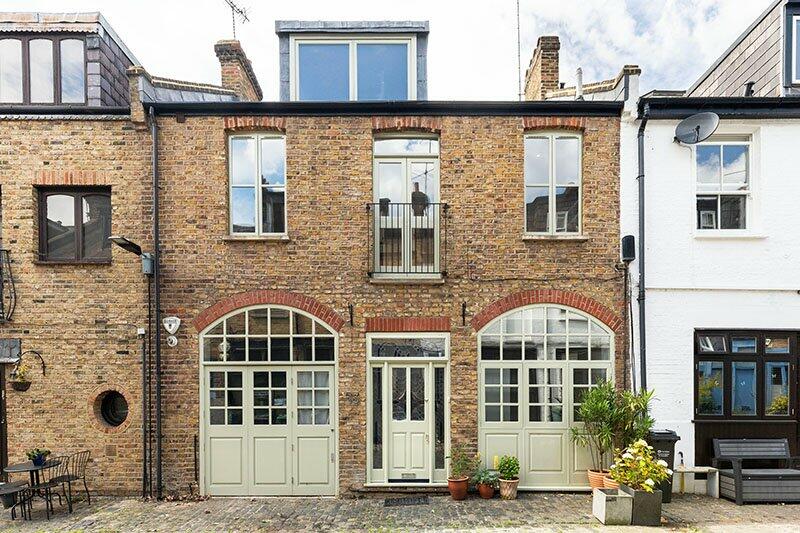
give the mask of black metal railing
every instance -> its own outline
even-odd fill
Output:
[[[369,221],[368,274],[392,274],[400,276],[425,275],[447,275],[447,240],[448,204],[424,202],[398,203],[383,201],[378,203],[367,204],[367,209]]]
[[[11,265],[9,251],[5,249],[0,249],[0,322],[10,321],[14,312],[16,304],[16,296],[15,285]]]

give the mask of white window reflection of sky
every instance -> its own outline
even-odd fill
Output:
[[[0,42],[0,102],[9,103],[17,103],[22,102],[23,95],[22,84],[22,52],[21,41],[17,39],[2,39]]]

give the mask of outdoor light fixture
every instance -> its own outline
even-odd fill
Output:
[[[141,257],[142,263],[142,271],[144,275],[151,276],[154,274],[154,259],[152,253],[143,252],[141,247],[136,243],[122,236],[114,235],[109,237],[110,241],[125,250],[136,255]]]

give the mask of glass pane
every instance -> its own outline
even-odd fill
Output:
[[[357,44],[357,100],[408,100],[408,44]]]
[[[589,356],[588,337],[584,336],[569,336],[569,360],[588,360]]]
[[[526,232],[547,232],[549,229],[549,189],[546,187],[535,187],[525,186],[525,200]]]
[[[500,336],[481,335],[481,360],[500,360]]]
[[[425,220],[433,224],[433,213],[429,210],[423,210],[417,205],[427,206],[428,203],[434,203],[438,201],[437,193],[439,178],[435,162],[410,162],[411,198],[415,215],[421,214],[426,215],[429,219],[423,219],[422,224]]]
[[[771,416],[784,416],[789,415],[789,362],[767,362],[765,365],[765,414]]]
[[[210,425],[225,425],[225,409],[210,409]]]
[[[603,336],[604,337],[591,336],[591,360],[603,360],[605,361],[610,360],[610,338]]]
[[[312,372],[308,371],[298,372],[298,387],[303,388],[312,388]]]
[[[281,186],[285,185],[285,138],[261,138],[261,166],[260,170],[261,176],[261,184],[274,186],[277,185]]]
[[[518,370],[514,368],[507,368],[502,370],[502,380],[503,384],[518,384]]]
[[[700,351],[705,353],[720,352],[726,352],[726,346],[725,337],[722,335],[700,335],[698,338],[699,347]]]
[[[434,423],[435,439],[434,462],[434,468],[442,470],[445,466],[445,404],[444,402],[445,388],[444,378],[445,374],[445,369],[437,366],[434,370]]]
[[[720,145],[698,145],[696,148],[697,191],[715,191],[719,189],[721,176]]]
[[[286,390],[273,389],[271,394],[272,404],[273,407],[278,406],[282,407],[287,405]]]
[[[227,372],[227,388],[242,388],[242,372]]]
[[[588,385],[589,383],[589,374],[588,369],[581,368],[573,369],[573,384]]]
[[[248,311],[248,330],[250,335],[266,335],[268,332],[268,309],[264,308],[265,309],[255,309]]]
[[[502,403],[518,403],[518,391],[517,387],[503,387],[502,394]]]
[[[254,138],[235,137],[231,139],[231,175],[230,180],[232,185],[256,186],[256,146]]]
[[[529,387],[529,403],[534,404],[540,404],[545,402],[544,391],[545,387]]]
[[[500,384],[500,369],[494,368],[485,369],[484,382],[487,384]]]
[[[547,309],[547,333],[566,333],[567,317],[567,310],[551,307]]]
[[[268,390],[254,390],[253,395],[254,406],[270,406],[269,392]]]
[[[221,335],[225,332],[223,331],[224,325],[224,321],[220,321],[205,334],[208,335]]]
[[[75,223],[75,200],[73,196],[55,194],[46,196],[47,245],[46,249],[47,259],[77,259],[76,252]]]
[[[223,372],[211,372],[209,382],[210,380],[210,388],[225,388],[225,377]]]
[[[579,189],[576,187],[558,187],[556,190],[556,211],[555,232],[578,232],[579,203]]]
[[[254,424],[259,425],[269,425],[269,418],[270,414],[269,409],[254,409],[253,413],[254,417]]]
[[[756,353],[756,337],[731,337],[731,353]]]
[[[228,347],[227,360],[230,361],[245,361],[246,349],[246,338],[227,338]]]
[[[533,337],[525,337],[524,342],[524,358],[527,360],[541,360],[545,359],[544,342],[544,336],[535,336]]]
[[[314,409],[314,423],[317,425],[329,425],[329,409],[325,408],[321,409]]]
[[[417,421],[425,420],[425,381],[423,368],[410,368],[410,385],[411,403],[410,407],[411,411],[410,416],[410,420]]]
[[[723,189],[727,191],[747,190],[749,181],[748,176],[748,163],[749,151],[747,145],[725,145],[723,148]]]
[[[490,422],[500,422],[500,409],[501,409],[499,405],[486,405],[485,408],[485,421]]]
[[[60,42],[61,82],[61,101],[64,103],[85,103],[85,90],[84,41],[75,39],[65,39]]]
[[[372,368],[372,437],[373,441],[372,446],[372,468],[378,469],[382,468],[382,431],[383,409],[382,386],[382,368]]]
[[[544,308],[535,308],[524,310],[524,333],[545,333],[544,324]]]
[[[329,372],[325,371],[314,372],[314,387],[319,388],[329,388]]]
[[[227,406],[238,407],[242,406],[242,390],[227,390]]]
[[[271,412],[272,418],[271,416],[271,421],[273,425],[287,425],[287,413],[286,409],[272,409]]]
[[[315,361],[333,361],[335,352],[334,347],[334,337],[317,337],[314,339],[315,349]]]
[[[249,187],[234,187],[231,192],[231,213],[232,231],[235,233],[255,233],[256,223],[255,201],[256,193],[255,188]]]
[[[270,339],[271,359],[273,361],[289,361],[290,357],[289,348],[290,342],[289,338],[274,337]]]
[[[228,335],[245,335],[245,312],[241,312],[226,318],[226,331]]]
[[[300,101],[349,101],[349,44],[299,44],[298,49],[298,86],[298,95]]]
[[[382,161],[378,163],[378,170],[377,189],[378,197],[381,202],[401,203],[405,201],[404,193],[405,183],[404,168],[402,163],[398,162],[386,162]],[[382,206],[380,212],[381,216],[389,216],[394,219],[402,215],[401,211]]]
[[[718,196],[697,196],[697,229],[717,229],[718,225]]]
[[[606,369],[602,368],[595,368],[590,370],[591,384],[593,385],[597,385],[607,381],[607,373]]]
[[[756,362],[732,362],[732,415],[738,415],[751,416],[756,415]]]
[[[53,52],[53,41],[49,39],[34,39],[29,41],[30,83],[30,95],[31,103],[54,103],[54,75]]]
[[[403,265],[403,244],[402,229],[398,228],[381,228],[379,234],[379,266],[396,270],[400,270]],[[391,206],[394,207],[386,212],[391,212],[393,217],[399,211],[393,208],[398,206]]]
[[[269,372],[254,372],[254,386],[258,388],[264,388],[269,387]]]
[[[297,406],[311,406],[313,397],[311,390],[298,390],[297,393]]]
[[[523,315],[521,311],[515,312],[508,315],[502,319],[503,325],[503,333],[510,334],[521,334],[523,330]]]
[[[522,336],[505,336],[503,339],[503,349],[502,354],[503,360],[522,360]]]
[[[765,352],[773,354],[776,353],[789,353],[789,337],[769,337],[765,339]]]
[[[566,336],[549,336],[547,339],[547,359],[552,360],[565,360],[567,351],[566,344]]]
[[[589,322],[588,318],[582,315],[576,314],[578,313],[568,312],[569,326],[569,330],[570,334],[583,334],[588,333],[589,327]]]
[[[284,189],[262,188],[262,233],[285,233],[285,194]]]
[[[317,407],[329,407],[329,391],[325,390],[318,390],[314,392],[314,405]]]
[[[406,368],[392,368],[392,406],[393,420],[406,420]]]
[[[530,368],[529,371],[529,385],[546,385],[546,368]]]
[[[548,406],[548,412],[549,420],[547,421],[554,422],[561,422],[563,419],[563,407],[558,405]]]
[[[242,425],[242,409],[227,409],[227,425]]]
[[[21,103],[23,99],[22,74],[22,50],[21,41],[17,39],[0,39],[0,102],[5,103]]]
[[[439,143],[438,139],[414,139],[393,138],[389,139],[376,139],[374,142],[374,155],[396,155],[419,154],[428,154],[435,155],[439,153]]]
[[[313,361],[312,352],[313,339],[310,337],[294,337],[292,340],[293,350],[293,361]]]
[[[549,142],[549,138],[530,137],[526,137],[524,141],[524,162],[525,184],[540,185],[549,185],[550,181],[549,176],[550,167]]]
[[[555,182],[559,185],[578,185],[580,182],[580,170],[579,166],[580,160],[580,140],[573,137],[560,137],[555,140]]]
[[[270,310],[271,335],[282,334],[290,334],[290,312],[285,309],[274,309],[274,308]]]
[[[484,401],[487,403],[500,403],[500,387],[492,386],[485,387],[485,392]]]
[[[529,406],[529,422],[542,422],[542,410],[543,410],[542,406]]]
[[[445,356],[445,339],[434,337],[426,338],[381,338],[372,340],[372,357],[387,357],[396,358],[413,357],[436,358]]]
[[[796,82],[796,80],[800,79],[800,18],[795,19],[794,26],[794,36],[795,41],[794,46],[795,46],[794,55],[794,73],[793,78]]]
[[[313,323],[312,319],[303,314],[297,313],[292,313],[292,333],[302,335],[312,334],[313,330]]]
[[[312,424],[313,418],[313,409],[307,408],[305,409],[298,409],[297,413],[298,415],[298,423],[304,425]]]
[[[720,196],[720,202],[721,220],[720,229],[746,229],[746,196],[736,195],[738,196]]]
[[[273,388],[286,388],[286,371],[274,371],[271,376],[272,384]]]
[[[505,405],[502,407],[503,417],[503,422],[514,422],[518,421],[518,406],[511,406]]]
[[[268,361],[268,339],[260,339],[248,338],[249,360],[251,361]]]
[[[209,405],[216,407],[225,407],[225,396],[224,391],[216,390],[211,390],[209,393]]]

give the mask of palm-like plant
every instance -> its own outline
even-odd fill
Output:
[[[582,401],[577,413],[578,417],[583,423],[583,427],[571,427],[572,440],[590,451],[594,471],[601,471],[609,462],[609,455],[613,450],[614,440],[616,392],[612,383],[606,382],[588,390],[583,396]]]

